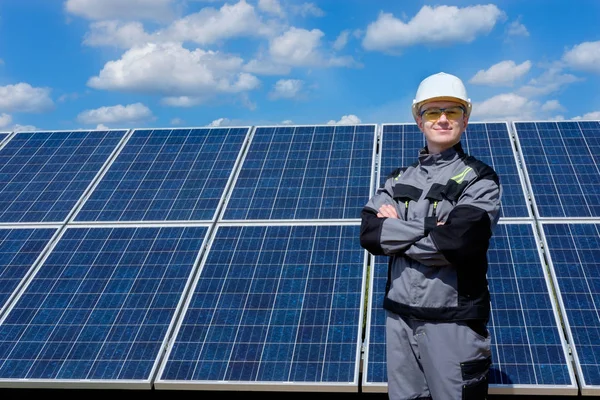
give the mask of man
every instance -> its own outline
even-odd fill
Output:
[[[388,379],[388,394],[390,399],[485,399],[488,391],[487,375],[491,364],[490,337],[487,327],[490,310],[490,299],[487,280],[487,252],[492,232],[498,220],[501,191],[498,176],[490,166],[463,152],[460,139],[467,126],[471,110],[471,104],[461,79],[449,74],[439,73],[423,79],[418,88],[412,110],[415,120],[425,137],[426,145],[419,153],[417,163],[394,171],[363,209],[360,239],[363,247],[373,255],[389,255],[388,281],[383,305],[386,310],[386,348]]]

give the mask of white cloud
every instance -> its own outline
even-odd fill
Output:
[[[229,126],[230,122],[231,122],[229,119],[225,118],[220,118],[215,120],[214,120],[209,124],[206,126],[210,127],[214,127]]]
[[[563,111],[565,110],[558,100],[548,100],[542,105],[541,109],[544,111]]]
[[[348,115],[344,115],[339,121],[331,120],[326,124],[330,125],[351,125],[360,124],[361,122],[360,118],[356,117],[358,116],[352,114]]]
[[[29,131],[36,131],[37,129],[35,126],[31,125],[23,125],[17,124],[12,127],[12,131],[16,132]]]
[[[201,44],[211,44],[226,39],[237,37],[258,36],[273,35],[273,29],[261,21],[260,17],[256,14],[253,6],[247,4],[245,0],[240,0],[236,5],[225,4],[218,10],[208,7],[196,13],[187,16],[174,22],[165,30],[157,32],[155,41],[190,41]]]
[[[65,5],[66,11],[75,15],[92,20],[126,19],[133,20],[146,19],[160,21],[164,21],[172,18],[174,14],[171,7],[175,0],[77,0],[66,0]]]
[[[292,98],[297,97],[301,90],[303,86],[303,81],[295,79],[286,79],[288,80],[281,79],[276,82],[274,86],[273,90],[269,95],[270,99],[287,98]]]
[[[322,57],[319,50],[321,38],[325,35],[320,29],[314,29],[310,31],[293,27],[286,32],[272,40],[270,44],[270,52],[274,60],[282,64],[286,64],[298,66],[305,66],[316,65],[322,63]]]
[[[108,130],[111,129],[103,124],[98,124],[95,129],[98,130]]]
[[[343,49],[346,45],[348,43],[348,39],[350,34],[350,30],[343,30],[338,36],[333,44],[333,48],[337,51],[339,51]]]
[[[41,112],[49,110],[53,108],[54,104],[49,95],[51,89],[45,88],[33,87],[26,83],[19,83],[14,85],[0,86],[0,111],[19,112]]]
[[[125,106],[121,105],[102,107],[95,109],[83,111],[77,117],[78,121],[87,124],[113,124],[137,122],[151,120],[153,117],[151,110],[141,103],[136,103]]]
[[[319,17],[323,17],[325,14],[325,12],[313,3],[304,3],[300,5],[295,5],[291,7],[293,13],[300,15],[303,17],[312,16]]]
[[[154,93],[169,96],[187,96],[196,97],[201,96],[205,98],[217,93],[237,93],[252,90],[259,86],[259,81],[255,76],[245,72],[240,72],[243,60],[238,57],[200,49],[192,51],[184,48],[179,43],[170,43],[154,44],[150,43],[142,47],[134,47],[122,55],[120,60],[107,62],[98,75],[87,80],[89,86],[98,89],[131,91],[141,93]]]
[[[277,64],[272,61],[259,58],[249,61],[245,66],[244,64],[243,71],[251,73],[261,75],[286,75],[290,73],[291,67],[287,65]]]
[[[278,0],[259,0],[258,4],[258,8],[263,11],[267,13],[275,15],[280,17],[284,17],[285,13],[282,9],[280,4]]]
[[[539,116],[538,111],[540,107],[538,102],[532,101],[527,98],[514,93],[507,93],[498,95],[481,102],[473,105],[473,111],[471,116],[471,120],[477,119],[482,121],[495,120],[532,120],[534,117]]]
[[[594,112],[587,113],[582,116],[577,116],[571,119],[576,120],[600,120],[600,111],[592,111]]]
[[[86,35],[83,44],[90,46],[112,46],[127,49],[136,45],[140,45],[152,40],[152,35],[148,34],[144,31],[143,25],[139,22],[129,22],[125,23],[113,20],[114,21],[101,21],[90,24],[90,30]]]
[[[280,123],[283,125],[292,125],[293,123],[293,121],[291,120],[285,120]]]
[[[183,125],[184,123],[184,121],[180,118],[176,118],[178,117],[171,119],[170,122],[171,125]]]
[[[563,55],[562,59],[569,67],[578,70],[595,73],[600,73],[600,41],[594,42],[585,42],[577,45]]]
[[[5,113],[1,113],[3,114],[0,114],[0,129],[4,129],[12,122],[12,118],[11,115]]]
[[[278,64],[301,67],[320,66],[332,66],[336,67],[347,66],[355,66],[356,64],[351,57],[335,57],[326,55],[321,49],[321,39],[325,34],[319,29],[308,30],[292,27],[281,35],[271,40],[269,49],[272,59]]]
[[[581,79],[573,75],[563,73],[561,68],[555,65],[549,67],[544,73],[537,78],[529,80],[528,84],[518,89],[517,94],[527,97],[533,97],[546,95],[560,90],[562,87],[575,82],[581,81]]]
[[[362,43],[364,48],[368,50],[374,50],[385,51],[417,44],[428,44],[441,45],[459,42],[464,43],[472,42],[480,35],[488,34],[499,20],[505,17],[504,13],[493,4],[459,8],[452,6],[440,6],[434,7],[424,6],[408,24],[388,13],[381,13],[376,21],[369,25]]]
[[[510,36],[519,36],[528,37],[529,33],[526,27],[517,20],[515,21],[514,21],[508,26],[507,31],[507,35]]]
[[[498,86],[505,85],[512,85],[514,81],[524,76],[531,69],[531,62],[528,60],[518,65],[512,60],[506,60],[498,63],[492,66],[487,70],[480,70],[468,81],[473,84],[492,85]]]
[[[168,106],[177,107],[190,107],[195,106],[201,104],[207,100],[207,99],[200,96],[194,97],[196,96],[176,96],[172,97],[166,97],[162,99],[161,103]]]

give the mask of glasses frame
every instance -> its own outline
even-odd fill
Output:
[[[450,119],[445,112],[448,110],[453,109],[457,109],[457,108],[462,110],[462,116],[463,118],[466,113],[466,109],[462,106],[458,105],[449,107],[442,108],[438,107],[434,107],[420,111],[419,115],[422,119],[425,113],[430,110],[438,110],[441,112],[440,117],[431,120],[427,119],[429,121],[436,121],[440,119],[442,114],[445,114],[448,119]]]

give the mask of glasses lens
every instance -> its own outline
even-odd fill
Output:
[[[442,110],[438,108],[432,108],[425,110],[422,114],[423,118],[428,121],[434,121],[438,120],[441,116],[442,114]]]
[[[462,117],[463,115],[463,109],[459,107],[450,107],[452,108],[448,108],[445,110],[445,114],[447,118],[452,120],[456,120]]]
[[[454,120],[460,119],[463,116],[464,112],[463,108],[457,106],[455,107],[450,107],[445,109],[435,108],[431,108],[423,111],[422,116],[425,120],[430,121],[437,121],[441,116],[443,112],[446,115],[447,119]]]

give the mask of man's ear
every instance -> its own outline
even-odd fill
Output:
[[[465,131],[468,125],[469,117],[465,116],[463,116],[464,120],[464,127]]]
[[[423,122],[422,117],[418,116],[417,117],[416,121],[418,126],[421,131],[423,131],[423,124],[422,124]]]

